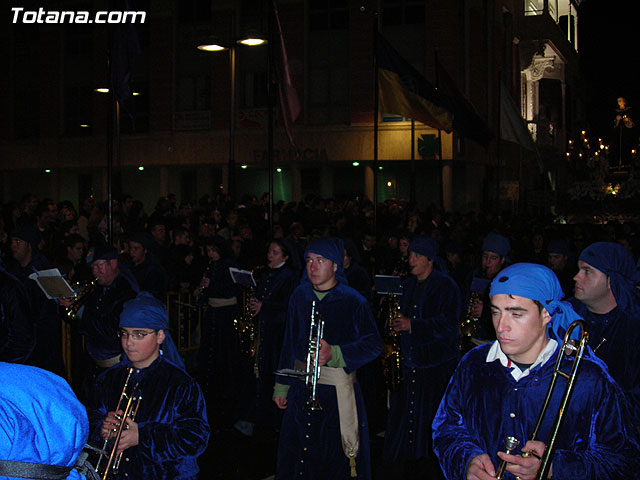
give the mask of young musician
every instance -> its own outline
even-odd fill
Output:
[[[237,298],[241,290],[233,281],[228,268],[237,266],[228,242],[218,235],[204,242],[208,263],[199,288],[194,293],[206,307],[203,316],[201,342],[197,357],[197,378],[204,391],[209,408],[211,424],[217,426],[227,426],[232,416],[234,401],[238,396],[241,374],[240,364],[241,358],[234,324],[234,320],[240,312]]]
[[[550,269],[541,265],[521,263],[507,267],[494,278],[490,289],[492,319],[498,340],[472,349],[461,361],[450,382],[433,424],[434,449],[447,479],[490,480],[495,478],[501,461],[506,461],[505,479],[529,480],[535,478],[553,426],[567,382],[560,376],[536,439],[531,438],[553,375],[560,343],[568,326],[579,317],[569,303],[561,301],[563,293],[556,277]],[[578,370],[574,389],[558,434],[548,479],[617,479],[638,478],[640,451],[621,388],[609,375],[604,364],[587,349]],[[510,454],[505,453],[505,438],[509,436],[517,438],[520,442]],[[562,372],[569,372],[574,361],[565,359],[561,365]]]
[[[401,298],[401,309],[406,315],[399,314],[392,320],[392,328],[400,334],[403,382],[397,392],[391,392],[389,396],[389,409],[383,456],[392,469],[390,476],[404,479],[411,475],[434,479],[439,478],[439,468],[432,451],[431,438],[431,425],[440,400],[459,359],[458,338],[458,328],[461,304],[459,287],[451,277],[435,268],[439,252],[437,241],[430,237],[418,236],[411,242],[409,261],[412,275],[404,282],[404,292]]]
[[[315,301],[315,319],[324,319],[324,332],[320,340],[318,363],[321,367],[317,387],[317,399],[322,409],[314,411],[304,408],[310,394],[304,381],[282,377],[278,378],[273,398],[279,408],[285,409],[278,448],[277,479],[307,478],[349,479],[352,475],[364,479],[371,478],[367,419],[361,390],[355,378],[357,369],[376,358],[381,353],[381,341],[368,302],[356,291],[347,285],[342,266],[344,255],[344,242],[337,238],[320,238],[310,242],[305,252],[306,270],[301,283],[294,291],[289,302],[288,317],[280,363],[281,368],[292,369],[297,367],[305,370],[309,344],[312,305]]]
[[[247,435],[252,435],[254,425],[272,429],[279,428],[282,418],[281,412],[271,400],[271,395],[275,381],[274,373],[278,365],[285,329],[289,299],[299,282],[299,276],[296,268],[292,265],[291,248],[288,241],[281,239],[275,239],[270,242],[267,252],[267,268],[259,272],[256,279],[257,285],[255,296],[248,305],[257,325],[257,345],[255,355],[251,360],[251,371],[246,393],[240,401],[241,419],[234,427]]]
[[[109,478],[118,479],[130,478],[161,479],[195,479],[199,470],[196,459],[206,448],[210,432],[206,414],[204,398],[198,384],[186,373],[180,356],[168,331],[168,317],[162,304],[148,292],[141,292],[138,296],[125,304],[120,319],[119,335],[124,352],[122,361],[98,377],[95,397],[88,411],[92,430],[91,440],[96,444],[102,445],[103,440],[113,436],[113,431],[120,422],[115,415],[121,415],[122,411],[115,412],[129,369],[133,369],[128,383],[129,389],[137,385],[137,391],[142,397],[134,420],[128,417],[116,452],[123,452],[118,473]]]

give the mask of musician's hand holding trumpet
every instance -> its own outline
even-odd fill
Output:
[[[319,343],[318,364],[319,366],[323,366],[329,362],[332,358],[332,346],[327,342],[321,338]],[[315,360],[315,352],[311,352],[312,362],[316,361]],[[314,338],[314,342],[317,340]]]
[[[318,366],[320,367],[327,364],[332,358],[332,346],[322,338],[317,343],[317,337],[313,337],[312,343],[313,345],[317,344],[319,345]],[[273,400],[280,409],[284,410],[287,406],[287,398],[278,396],[273,398]],[[313,364],[315,363],[315,351],[312,350],[310,353],[310,363]]]
[[[125,450],[133,446],[138,445],[139,441],[138,428],[138,424],[130,418],[128,416],[125,420],[125,427],[122,432],[116,453],[120,454]],[[101,430],[101,435],[104,440],[112,439],[116,437],[117,430],[122,420],[122,416],[124,413],[121,409],[116,412],[112,411],[109,412],[103,422]]]

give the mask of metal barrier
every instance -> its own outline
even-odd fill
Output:
[[[72,364],[71,341],[71,326],[68,322],[61,318],[61,325],[62,355],[66,380],[70,383],[72,378],[71,369]]]
[[[201,336],[201,326],[204,307],[197,304],[195,297],[188,293],[171,293],[167,295],[167,311],[169,319],[169,324],[171,332],[179,352],[184,355],[185,354],[199,349]]]

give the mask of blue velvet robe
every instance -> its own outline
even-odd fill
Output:
[[[350,286],[364,296],[367,301],[371,302],[372,296],[372,285],[371,280],[367,272],[360,264],[353,262],[349,268],[344,271],[345,275]]]
[[[403,382],[399,391],[390,393],[390,403],[383,455],[389,461],[412,460],[428,457],[431,453],[431,424],[449,379],[455,368],[459,358],[458,329],[461,305],[459,288],[453,279],[440,271],[434,270],[427,278],[422,292],[416,302],[411,303],[418,284],[415,276],[409,277],[405,283],[400,310],[411,319],[411,332],[401,332],[401,342]]]
[[[154,253],[147,252],[144,261],[138,265],[131,264],[130,268],[139,285],[141,291],[148,291],[162,302],[166,302],[166,297],[169,284],[169,277],[164,267]]]
[[[197,357],[197,379],[205,394],[210,413],[209,417],[212,425],[226,424],[231,420],[236,404],[231,405],[229,399],[239,397],[244,361],[239,349],[238,337],[232,320],[241,312],[237,303],[232,305],[215,307],[207,306],[203,317],[201,342]],[[221,259],[210,263],[205,274],[210,280],[210,285],[201,293],[206,302],[209,298],[236,299],[241,290],[233,281],[228,270],[232,266],[237,266],[232,259]]]
[[[110,478],[115,479],[195,479],[199,470],[196,459],[206,449],[210,432],[207,418],[204,398],[198,384],[185,372],[161,356],[146,369],[134,370],[130,380],[131,386],[138,382],[142,398],[135,420],[139,430],[139,444],[124,451],[118,474]],[[103,442],[100,432],[103,421],[109,411],[115,411],[130,365],[127,359],[98,376],[94,399],[88,409],[91,430],[90,443],[102,447]]]
[[[361,295],[344,283],[339,283],[319,302],[313,290],[311,284],[307,281],[296,288],[289,303],[288,318],[280,364],[280,368],[293,368],[296,359],[305,363],[308,349],[311,302],[316,299],[316,310],[323,317],[325,322],[323,338],[331,345],[339,345],[346,365],[344,369],[347,375],[375,359],[381,352],[381,340],[368,303]],[[277,382],[291,385],[287,396],[288,403],[284,414],[279,443],[276,479],[308,478],[350,479],[349,461],[342,448],[335,386],[318,384],[317,395],[322,411],[308,412],[303,409],[308,396],[308,391],[303,381],[278,376]],[[363,397],[357,380],[354,386],[358,416],[360,449],[355,461],[358,478],[371,479],[368,426]]]
[[[19,280],[5,270],[0,259],[0,362],[6,362],[28,364],[28,360],[35,347],[36,339],[35,325],[32,318],[27,291]]]
[[[119,317],[125,302],[135,297],[137,293],[138,284],[132,285],[126,276],[121,272],[109,287],[97,285],[94,292],[90,294],[83,308],[82,317],[77,326],[79,333],[84,334],[86,350],[90,357],[95,360],[103,360],[111,358],[122,353],[122,348],[120,340],[116,335],[119,328]]]
[[[258,369],[258,376],[255,383],[254,411],[253,420],[258,424],[274,427],[279,426],[280,418],[279,410],[271,398],[275,379],[274,372],[278,367],[286,323],[288,303],[292,293],[300,281],[297,273],[286,267],[265,270],[258,280],[258,285],[256,291],[256,298],[262,301],[261,309],[257,316],[259,336],[256,362]]]
[[[28,278],[34,272],[52,268],[51,263],[38,249],[32,248],[32,261],[24,267],[12,259],[8,262],[7,271],[22,283],[26,292],[31,317],[30,321],[35,329],[35,343],[29,356],[27,364],[45,369],[62,376],[64,375],[64,367],[61,348],[61,335],[60,318],[58,314],[58,306],[56,301],[48,299],[35,281]]]
[[[474,348],[462,359],[451,380],[433,423],[434,449],[447,479],[463,480],[469,461],[476,455],[488,453],[497,469],[499,464],[498,451],[505,451],[504,438],[513,435],[522,442],[512,453],[518,456],[532,433],[551,380],[558,350],[543,364],[518,381],[511,376],[510,371],[497,360],[487,363],[486,359],[491,343]],[[553,480],[636,478],[640,475],[638,464],[640,453],[621,389],[606,372],[602,363],[597,357],[583,358],[563,425],[559,432],[553,463]],[[537,439],[546,443],[557,412],[566,381],[560,377]],[[569,361],[564,361],[563,371],[570,371]],[[513,475],[507,472],[504,479],[514,479]]]
[[[627,397],[634,419],[634,424],[640,428],[640,332],[638,326],[638,318],[622,310],[618,307],[606,314],[595,314],[589,311],[586,306],[576,299],[569,299],[577,313],[582,316],[587,323],[590,336],[589,344],[595,349],[595,354],[605,362],[611,375],[621,387]]]

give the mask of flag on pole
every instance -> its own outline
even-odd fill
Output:
[[[111,82],[115,97],[123,108],[134,118],[133,98],[133,92],[131,87],[131,83],[135,61],[141,51],[137,33],[134,24],[128,22],[116,25],[113,32],[110,56],[110,70]],[[127,11],[131,11],[128,0],[122,2],[115,2],[118,10]]]
[[[291,145],[296,147],[291,128],[301,111],[301,105],[296,91],[292,83],[290,73],[288,59],[280,21],[275,1],[273,3],[275,20],[278,31],[279,40],[281,55],[278,71],[278,80],[279,96],[284,126]]]
[[[422,122],[424,124],[451,133],[453,126],[453,116],[445,98],[441,96],[434,86],[403,58],[398,53],[384,38],[381,34],[377,33],[377,52],[380,111],[387,113],[393,113]]]
[[[480,116],[473,105],[460,90],[436,57],[435,63],[436,67],[437,88],[439,93],[449,101],[450,108],[453,113],[453,129],[460,134],[473,140],[486,148],[493,135],[488,125]]]

